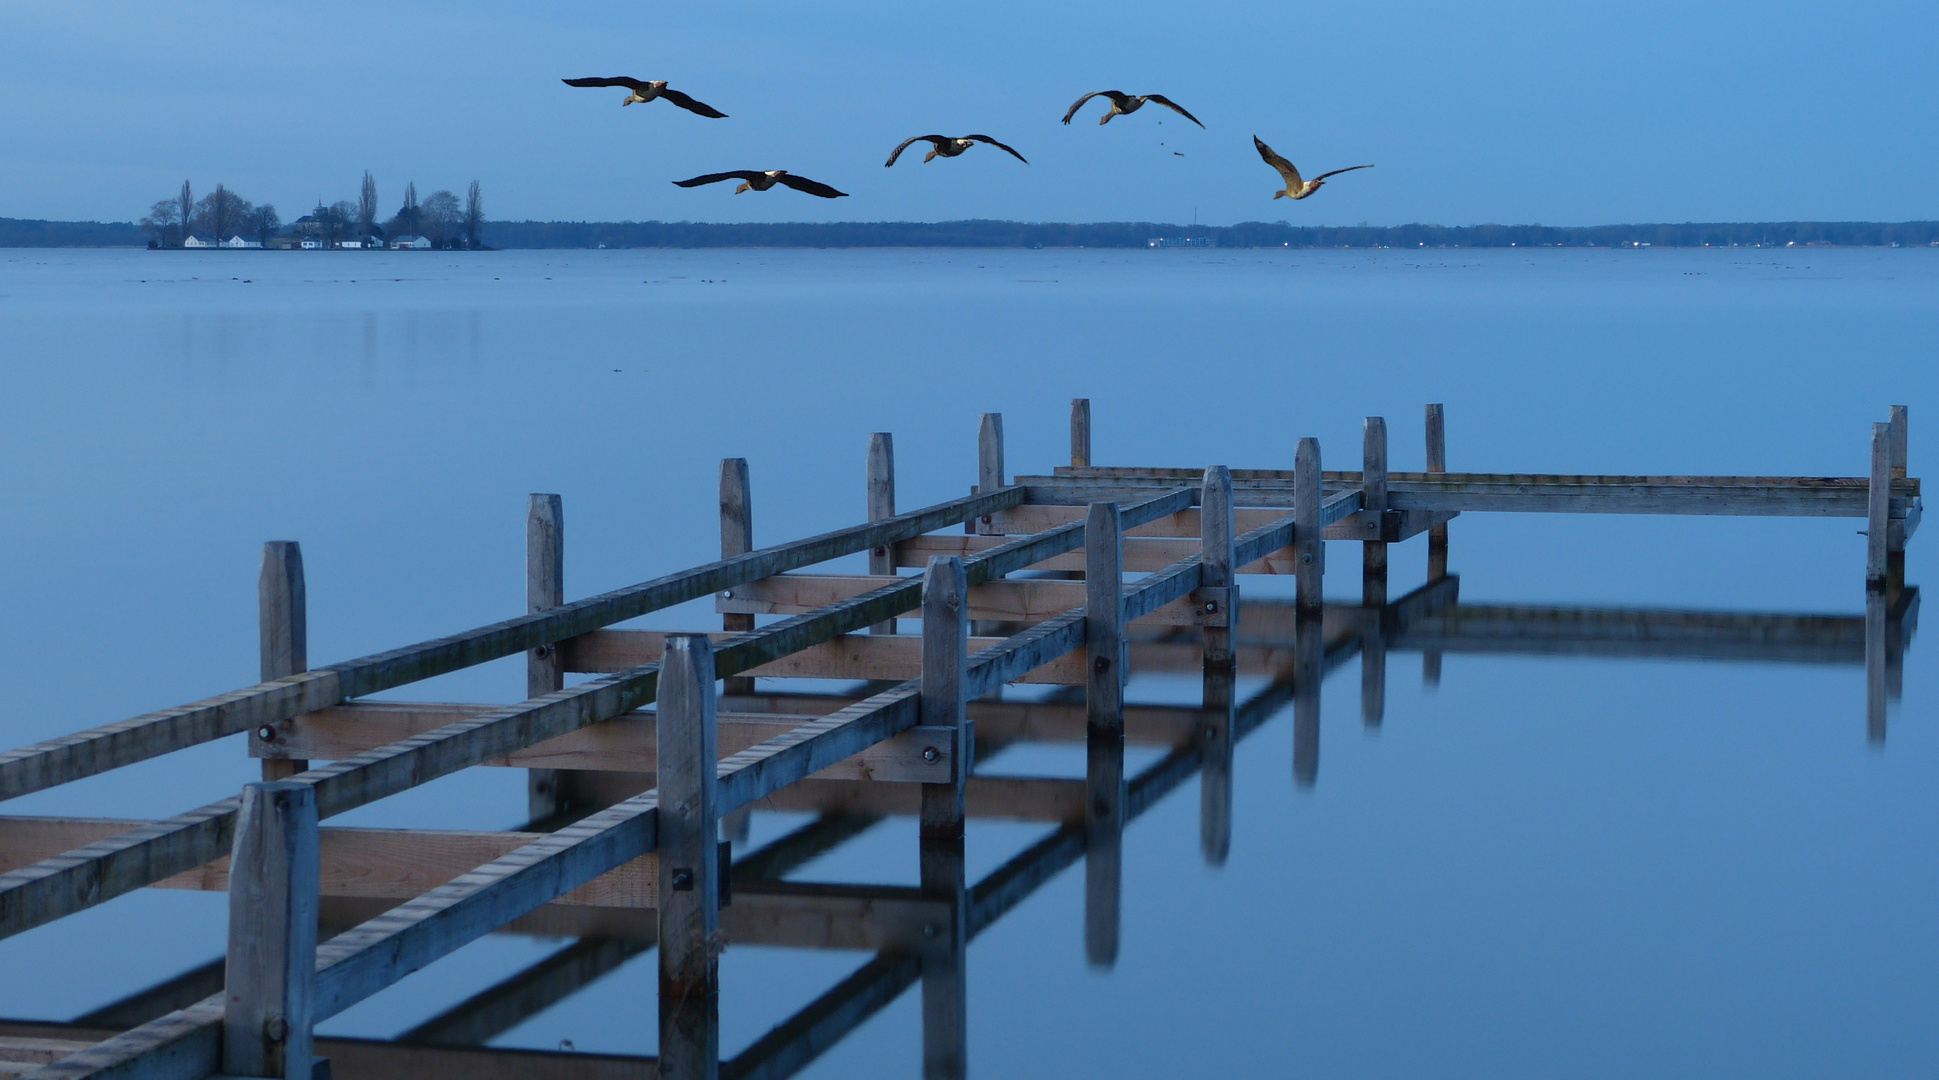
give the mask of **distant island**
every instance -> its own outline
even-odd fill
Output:
[[[785,223],[603,222],[482,221],[478,213],[474,186],[469,215],[453,206],[448,240],[440,238],[437,246],[488,246],[501,249],[678,248],[1136,248],[1165,247],[1274,248],[1408,248],[1800,246],[1905,247],[1939,245],[1939,222],[1799,222],[1642,224],[1573,227],[1506,225],[1295,226],[1287,223],[1248,222],[1230,226],[1197,226],[1143,222],[1095,223],[1030,223],[1005,221]],[[158,230],[131,222],[69,222],[0,218],[0,247],[145,247]],[[306,233],[354,237],[369,231],[369,209],[359,215],[327,206],[305,217]],[[393,233],[419,233],[413,212],[404,222],[393,221]],[[444,232],[443,215],[426,214],[423,232]],[[410,198],[407,213],[418,209]]]

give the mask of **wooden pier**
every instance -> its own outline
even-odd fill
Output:
[[[486,627],[324,667],[308,666],[303,563],[295,542],[266,544],[261,574],[261,684],[0,754],[0,800],[27,795],[227,736],[243,735],[265,778],[231,797],[160,820],[0,816],[0,937],[32,930],[143,887],[230,891],[227,956],[68,1023],[0,1020],[0,1077],[560,1077],[788,1077],[910,987],[921,986],[924,1076],[967,1076],[967,944],[1058,872],[1085,863],[1084,943],[1092,964],[1115,963],[1125,828],[1172,790],[1198,777],[1203,857],[1219,864],[1230,849],[1234,747],[1290,704],[1294,782],[1318,781],[1321,680],[1358,657],[1363,723],[1382,723],[1389,655],[1415,651],[1431,684],[1449,653],[1553,654],[1863,665],[1867,737],[1882,741],[1917,617],[1918,591],[1905,585],[1903,549],[1921,521],[1920,481],[1907,476],[1905,409],[1874,426],[1869,473],[1856,477],[1558,476],[1448,472],[1442,408],[1426,407],[1426,471],[1389,471],[1386,421],[1369,418],[1358,471],[1323,471],[1317,441],[1298,440],[1291,470],[1098,466],[1091,463],[1089,402],[1072,404],[1071,464],[1044,475],[1008,475],[1000,415],[982,417],[973,495],[898,513],[892,440],[879,433],[867,445],[867,523],[784,544],[756,547],[746,461],[721,463],[721,560],[586,599],[566,600],[562,500],[535,494],[528,509],[527,613]],[[1866,520],[1865,614],[1829,616],[1463,604],[1448,562],[1450,519],[1471,512],[1837,516]],[[491,933],[575,938],[552,956],[391,1040],[313,1038],[314,1026]],[[482,1045],[650,948],[659,956],[658,1057],[501,1050]],[[873,958],[750,1047],[720,1056],[717,955],[735,943],[868,952]],[[333,827],[318,822],[471,766],[528,769],[528,826],[508,832]],[[904,887],[799,883],[787,875],[890,815],[919,819],[919,883]],[[527,700],[513,704],[377,702],[368,696],[520,653],[527,659]],[[981,881],[966,880],[962,842],[969,818],[1040,822],[1044,837]],[[1083,778],[979,775],[976,767],[1013,744],[1085,743]],[[1328,602],[1321,593],[1328,539],[1358,542],[1363,562],[1358,603]],[[1202,681],[1199,708],[1127,703],[1130,674],[1185,675]],[[712,595],[721,625],[680,632],[615,628],[618,623]],[[1428,583],[1390,599],[1387,548],[1425,533]],[[750,810],[811,812],[815,821],[764,847],[742,852]],[[1290,576],[1291,599],[1247,597],[1239,576]],[[1158,763],[1127,776],[1126,744],[1160,748]],[[826,680],[820,693],[763,690],[770,678]],[[821,563],[864,554],[868,574],[812,572]],[[1051,687],[1029,701],[1001,695],[1007,683]]]

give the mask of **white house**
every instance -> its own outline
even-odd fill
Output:
[[[306,238],[301,241],[300,246],[302,250],[317,250],[325,247],[324,241],[313,238]]]
[[[264,245],[260,241],[248,240],[239,235],[234,235],[220,245],[225,248],[240,249],[260,248]]]
[[[339,246],[344,249],[360,249],[364,247],[364,241],[360,239],[354,240],[346,240],[341,242]]]
[[[193,236],[188,236],[183,242],[183,248],[208,248],[218,246],[210,241],[206,241],[200,238]]]
[[[432,248],[431,240],[423,236],[398,236],[392,240],[390,246],[394,249],[412,249],[427,250]]]

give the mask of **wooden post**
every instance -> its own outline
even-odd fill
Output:
[[[1233,731],[1236,670],[1233,636],[1240,601],[1235,576],[1235,539],[1231,472],[1226,466],[1213,466],[1204,473],[1201,498],[1201,589],[1224,590],[1224,597],[1211,596],[1206,602],[1220,604],[1233,625],[1204,627],[1203,632],[1202,706],[1205,717],[1198,737],[1201,759],[1201,853],[1208,865],[1223,866],[1229,852],[1232,808]]]
[[[1882,746],[1886,739],[1888,702],[1887,655],[1887,615],[1888,599],[1882,591],[1868,589],[1866,597],[1865,631],[1867,741],[1875,746]]]
[[[1364,518],[1362,605],[1385,605],[1387,596],[1388,552],[1384,538],[1384,516],[1387,505],[1387,433],[1384,417],[1367,417],[1364,422],[1363,461],[1363,500]]]
[[[1891,473],[1891,433],[1889,423],[1874,423],[1868,498],[1868,514],[1866,580],[1868,589],[1881,591],[1886,587]]]
[[[1091,449],[1091,404],[1088,398],[1072,399],[1070,423],[1071,445],[1071,463],[1073,467],[1087,467],[1092,464]]]
[[[715,800],[718,757],[714,658],[707,635],[668,635],[659,683],[656,729],[658,799],[660,1076],[682,1080],[711,1080],[718,1076],[718,956],[719,949],[717,813]]]
[[[1384,719],[1385,681],[1387,650],[1381,620],[1376,619],[1365,629],[1361,642],[1361,713],[1363,725],[1370,730],[1378,730]]]
[[[230,1076],[310,1080],[313,1066],[313,1016],[320,874],[320,854],[315,789],[305,782],[285,781],[245,785],[237,822],[230,877],[230,910],[220,1071]]]
[[[979,461],[978,488],[979,494],[993,492],[1005,486],[1006,472],[1004,456],[1004,441],[1002,413],[984,413],[981,417],[979,429]]]
[[[1320,521],[1322,498],[1320,452],[1317,438],[1303,438],[1298,441],[1295,460],[1295,549],[1297,554],[1296,581],[1296,607],[1318,611],[1323,602],[1324,544]]]
[[[943,839],[962,837],[965,817],[964,791],[972,752],[966,718],[968,634],[967,576],[961,559],[954,556],[933,556],[928,563],[923,587],[922,618],[921,723],[927,727],[948,728],[952,745],[948,748],[953,774],[951,781],[921,785],[920,833],[924,838]]]
[[[721,461],[719,486],[721,557],[726,560],[753,550],[751,520],[751,497],[748,464],[746,458],[726,458]],[[743,696],[755,693],[755,678],[736,675],[724,681],[724,693],[731,696]],[[727,613],[722,616],[724,630],[730,632],[746,632],[756,628],[753,614]]]
[[[266,682],[307,671],[306,586],[300,547],[296,541],[266,541],[259,576],[260,680]],[[305,760],[262,758],[261,771],[264,781],[277,781],[307,770],[309,763]],[[262,740],[259,728],[250,733],[251,744],[259,746]]]
[[[866,465],[867,520],[874,522],[894,517],[896,512],[894,457],[892,433],[875,433],[870,436]],[[869,573],[873,575],[892,575],[896,573],[896,562],[892,548],[886,545],[871,549],[869,560]],[[895,634],[896,621],[890,620],[870,626],[871,634]]]
[[[1908,408],[1903,405],[1894,405],[1890,411],[1890,453],[1891,477],[1896,480],[1908,477]],[[1891,537],[1888,524],[1887,564],[1886,573],[1888,598],[1895,601],[1904,588],[1905,575],[1904,558],[1904,538],[1902,534],[1895,542]]]
[[[946,730],[954,776],[950,783],[922,784],[920,831],[920,886],[925,898],[945,902],[947,917],[925,927],[921,949],[923,1065],[924,1080],[960,1080],[967,1076],[967,983],[966,979],[967,911],[964,853],[965,785],[973,751],[967,717],[968,583],[962,560],[955,556],[933,556],[926,569],[922,608],[921,724],[935,736]]]
[[[562,499],[558,494],[533,493],[528,500],[526,576],[528,612],[538,612],[563,605],[563,522]],[[578,804],[574,773],[564,770],[528,769],[528,813],[533,822],[555,817]],[[556,692],[564,688],[564,667],[562,653],[555,643],[528,651],[526,698],[535,698]]]
[[[1116,502],[1090,505],[1086,527],[1086,642],[1088,651],[1087,696],[1086,904],[1085,935],[1087,960],[1094,966],[1113,966],[1118,954],[1124,788],[1124,661],[1126,654],[1123,630],[1121,513]]]
[[[1426,455],[1425,471],[1429,474],[1446,472],[1444,408],[1441,403],[1432,403],[1425,406]],[[1444,523],[1430,527],[1428,534],[1428,581],[1432,583],[1447,577],[1448,526]],[[1439,686],[1442,670],[1442,653],[1438,650],[1425,650],[1422,654],[1423,683],[1430,688]]]
[[[1293,771],[1297,788],[1311,788],[1316,784],[1319,765],[1320,739],[1320,696],[1323,661],[1322,614],[1318,611],[1296,611],[1295,622]]]

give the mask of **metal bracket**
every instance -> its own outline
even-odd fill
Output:
[[[1217,627],[1236,627],[1235,609],[1239,599],[1238,588],[1234,587],[1203,587],[1187,594],[1194,618],[1194,625]]]

